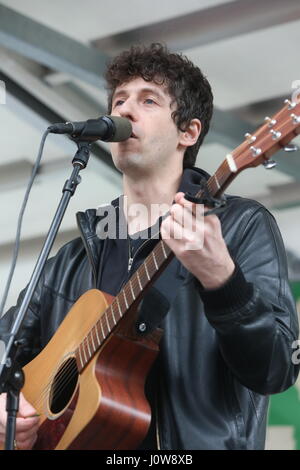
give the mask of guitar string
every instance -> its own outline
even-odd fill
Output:
[[[32,405],[35,406],[37,410],[42,407],[45,402],[46,397],[47,399],[48,392],[52,387],[53,384],[54,386],[54,380],[57,374],[54,372],[50,378],[50,382],[47,385],[42,391],[42,393],[38,396],[36,401]],[[71,374],[67,375],[65,379],[65,384],[63,385],[63,389],[67,383],[74,379],[74,371],[78,371],[76,366],[74,370],[74,362],[72,363],[67,363],[63,365],[59,375],[62,376],[67,370],[71,371]],[[54,387],[55,394],[54,392],[54,396],[57,396],[62,390],[62,385],[60,385],[56,390]],[[73,367],[73,372],[72,370]]]

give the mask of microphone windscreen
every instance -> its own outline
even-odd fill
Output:
[[[121,117],[113,116],[109,115],[111,116],[107,116],[114,122],[115,127],[115,131],[113,136],[108,140],[111,142],[118,142],[126,140],[131,136],[132,132],[132,127],[131,123],[128,119]]]

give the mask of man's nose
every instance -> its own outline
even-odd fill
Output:
[[[124,117],[133,121],[136,121],[138,116],[138,112],[137,107],[133,100],[127,99],[120,107],[119,105],[119,110],[118,110],[121,117]]]

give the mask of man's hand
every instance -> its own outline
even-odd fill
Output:
[[[27,402],[22,393],[20,395],[19,412],[16,421],[16,435],[15,440],[17,449],[22,450],[31,449],[33,446],[37,438],[37,432],[39,425],[39,416],[33,416],[37,413],[35,409]],[[4,445],[5,441],[6,419],[6,394],[0,394],[0,444]]]
[[[186,200],[183,193],[177,193],[175,197],[175,201],[170,210],[170,215],[162,222],[161,229],[161,234],[163,239],[183,265],[200,281],[204,288],[209,289],[215,289],[221,287],[230,278],[234,271],[235,267],[234,263],[229,253],[222,234],[220,221],[216,215],[211,215],[204,217],[199,216],[204,208],[196,204]]]

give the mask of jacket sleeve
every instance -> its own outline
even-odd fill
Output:
[[[292,359],[295,343],[298,337],[298,322],[295,304],[288,281],[286,254],[278,227],[272,215],[263,207],[258,205],[248,218],[247,223],[236,232],[232,249],[229,247],[236,266],[235,272],[229,281],[219,289],[205,290],[200,284],[199,287],[207,318],[218,334],[221,353],[232,372],[242,384],[255,392],[262,394],[279,393],[295,383],[300,367]]]
[[[20,330],[18,338],[23,340],[22,348],[18,351],[17,359],[22,367],[23,366],[35,357],[41,351],[41,345],[40,341],[41,337],[40,330],[40,310],[41,294],[43,281],[41,279],[31,301]],[[8,310],[0,319],[0,339],[7,344],[14,320],[19,310],[27,289],[27,286],[19,295],[16,305]]]

